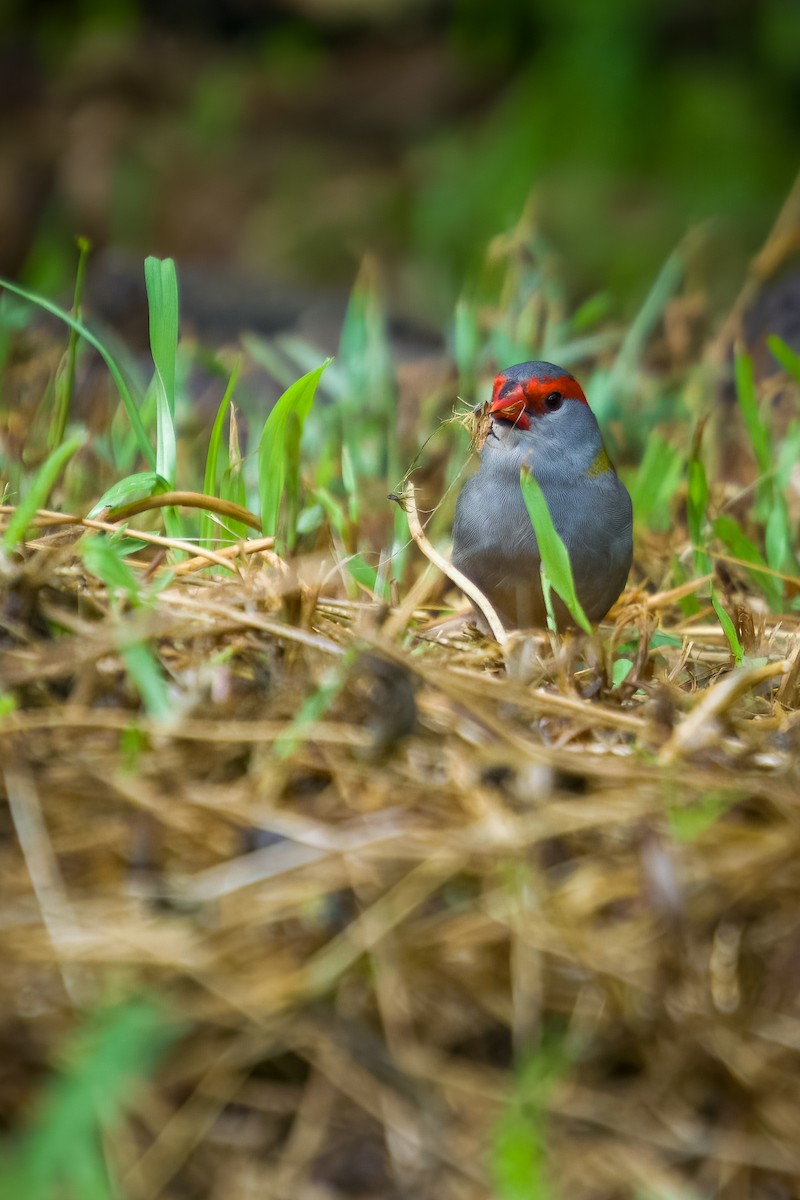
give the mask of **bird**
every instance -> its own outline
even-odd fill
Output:
[[[632,502],[607,453],[598,423],[576,378],[563,368],[545,361],[530,361],[507,367],[496,376],[488,409],[489,426],[480,453],[480,469],[463,486],[455,510],[452,564],[487,596],[506,628],[546,627],[547,617],[540,575],[541,560],[534,530],[523,496],[519,473],[526,467],[542,488],[554,525],[569,553],[577,595],[590,622],[603,619],[624,588],[632,561]],[[553,611],[559,630],[576,624],[562,600],[552,592]]]

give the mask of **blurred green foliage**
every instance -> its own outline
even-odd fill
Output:
[[[252,180],[257,190],[247,220],[229,241],[244,262],[310,279],[348,282],[360,253],[371,248],[402,266],[405,299],[440,320],[466,281],[475,277],[485,241],[514,222],[531,194],[543,232],[565,255],[565,282],[573,294],[599,286],[638,305],[642,290],[689,225],[718,219],[712,280],[723,295],[732,290],[746,259],[759,243],[797,169],[796,133],[800,104],[800,7],[792,0],[732,1],[723,8],[712,0],[681,0],[667,7],[634,0],[496,0],[456,0],[446,11],[431,2],[359,9],[331,1],[311,17],[295,10],[247,9],[205,0],[197,9],[187,60],[171,82],[172,100],[144,128],[121,135],[107,217],[109,238],[143,252],[153,244],[176,150],[201,191],[210,179]],[[32,45],[56,87],[107,60],[105,86],[146,41],[148,28],[163,20],[181,28],[180,5],[163,12],[144,0],[82,1],[70,4],[4,5],[0,29]],[[24,278],[47,292],[66,280],[66,263],[56,249],[72,230],[68,200],[56,194],[44,215],[39,242],[32,247]],[[381,94],[372,113],[369,66],[372,58],[396,71],[393,105]],[[422,102],[430,60],[436,59],[439,83]],[[196,257],[205,256],[200,222]]]
[[[130,1000],[107,1010],[98,1008],[87,1014],[72,1036],[63,1065],[40,1097],[38,1109],[27,1130],[0,1145],[0,1194],[20,1200],[111,1200],[121,1194],[102,1140],[130,1106],[132,1089],[148,1074],[182,1030],[159,1005],[150,999]]]
[[[532,188],[541,190],[541,211],[556,243],[568,248],[569,256],[615,291],[640,287],[690,223],[720,216],[748,239],[763,232],[797,168],[796,120],[800,106],[800,7],[784,0],[767,0],[759,6],[733,3],[722,13],[712,4],[649,5],[636,0],[561,0],[503,0],[488,6],[477,0],[458,0],[453,26],[453,44],[475,72],[492,70],[500,80],[497,97],[474,131],[445,130],[433,148],[416,217],[415,234],[424,252],[443,254],[456,274],[485,238],[514,219]]]

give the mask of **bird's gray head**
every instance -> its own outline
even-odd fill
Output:
[[[500,372],[495,379],[489,409],[495,435],[508,446],[535,447],[537,460],[541,463],[543,456],[572,460],[584,470],[590,469],[603,446],[596,420],[590,409],[585,395],[578,381],[563,368],[545,361],[531,361],[512,366]]]

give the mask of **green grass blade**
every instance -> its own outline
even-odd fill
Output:
[[[220,460],[225,416],[233,397],[241,365],[241,360],[237,360],[230,375],[212,427],[206,458],[203,489],[205,495],[218,497],[218,481],[220,477]],[[216,526],[210,514],[203,513],[200,530],[201,544],[210,547],[212,543]],[[230,461],[225,465],[230,467]]]
[[[122,596],[136,608],[141,602],[139,582],[133,571],[122,555],[122,535],[91,534],[83,537],[79,545],[81,556],[88,571],[104,582],[110,597]]]
[[[264,426],[258,446],[258,480],[262,527],[265,536],[276,535],[279,512],[285,484],[287,467],[287,435],[290,413],[296,413],[301,431],[311,409],[316,389],[323,371],[332,360],[328,358],[318,367],[307,373],[290,386],[277,401]]]
[[[702,574],[707,573],[710,568],[706,545],[706,519],[709,496],[709,490],[705,467],[700,457],[691,457],[688,466],[687,521],[690,537],[695,553],[697,568]]]
[[[50,1200],[54,1196],[117,1196],[116,1187],[101,1191],[101,1182],[108,1179],[102,1148],[101,1132],[120,1116],[136,1082],[153,1068],[180,1029],[166,1021],[164,1013],[150,1001],[133,1001],[106,1012],[92,1013],[72,1043],[71,1052],[63,1057],[69,1066],[51,1081],[43,1097],[34,1125],[18,1140],[0,1166],[0,1195],[28,1200]],[[75,1187],[80,1182],[91,1186],[91,1194]]]
[[[683,252],[679,249],[671,254],[663,265],[639,311],[627,330],[611,369],[596,370],[591,382],[592,407],[601,423],[615,413],[620,397],[629,394],[650,335],[661,317],[667,303],[679,286],[684,274]]]
[[[665,530],[669,524],[669,506],[682,478],[685,457],[679,448],[670,444],[655,433],[648,438],[640,467],[630,485],[634,516],[638,525],[657,530]]]
[[[48,436],[48,444],[51,449],[57,447],[63,440],[73,402],[75,385],[79,334],[75,328],[71,328],[65,358],[57,373],[55,383],[55,393],[56,403],[54,417]],[[81,314],[81,305],[83,296],[90,243],[87,238],[76,238],[79,253],[73,297],[73,314],[79,321]]]
[[[100,340],[79,321],[57,305],[43,297],[5,279],[0,278],[0,287],[39,307],[57,317],[74,330],[101,355],[107,366],[120,395],[141,453],[152,467],[156,467],[156,456],[150,444],[141,419],[136,401],[116,361]]]
[[[729,811],[733,803],[732,798],[724,793],[712,792],[690,805],[675,805],[668,808],[666,813],[670,832],[677,841],[690,842],[695,841]]]
[[[120,536],[92,535],[83,539],[80,546],[85,568],[104,583],[112,600],[122,595],[135,607],[139,607],[147,599],[142,596],[139,581],[124,559],[126,551],[125,540]],[[129,676],[149,715],[157,720],[168,720],[175,712],[160,665],[147,644],[140,641],[121,646],[120,655]]]
[[[730,648],[736,666],[741,665],[744,657],[744,652],[733,621],[721,603],[717,595],[716,590],[712,583],[711,590],[711,601]]]
[[[168,483],[153,471],[132,474],[118,481],[106,490],[87,515],[93,519],[106,509],[111,509],[138,499],[166,492],[170,490]]]
[[[713,520],[713,532],[730,552],[733,556],[751,564],[756,568],[767,568],[767,564],[755,545],[744,533],[736,520],[725,513]],[[780,581],[758,569],[748,572],[749,577],[765,594],[773,611],[780,611],[783,603],[783,593]]]
[[[593,630],[576,593],[573,574],[566,546],[556,530],[545,498],[539,483],[529,471],[523,467],[520,478],[523,496],[535,532],[542,564],[552,587],[566,606],[576,624],[588,634],[592,634]]]
[[[453,326],[453,350],[458,373],[459,387],[465,391],[467,399],[471,399],[475,389],[480,348],[480,333],[477,304],[463,295],[458,301],[455,310]]]
[[[176,362],[178,337],[178,288],[174,261],[169,258],[162,260],[148,256],[144,266],[149,309],[150,344],[155,370],[155,386],[157,421],[157,446],[156,471],[171,484],[175,484],[176,444],[174,423]]]
[[[553,1088],[567,1073],[569,1061],[563,1041],[553,1039],[545,1042],[517,1071],[514,1089],[503,1113],[494,1130],[491,1148],[490,1165],[495,1194],[499,1200],[550,1200],[553,1192],[547,1169],[547,1106]]]
[[[769,432],[761,417],[756,399],[755,384],[752,358],[744,352],[738,352],[735,357],[735,377],[737,397],[753,450],[760,472],[766,476],[771,472],[773,463]]]
[[[765,548],[767,563],[774,570],[785,572],[791,565],[792,558],[793,534],[787,505],[784,495],[777,494],[773,496],[772,505],[768,515],[765,533]]]
[[[231,406],[230,413],[228,444],[228,464],[223,473],[220,483],[220,497],[239,505],[247,507],[247,493],[244,475],[244,464],[241,454],[236,409]],[[244,523],[231,519],[226,522],[226,528],[232,535],[234,539],[245,539],[250,533]]]
[[[327,489],[320,487],[311,490],[311,497],[319,502],[331,526],[341,540],[345,539],[347,521],[345,515],[336,500]]]
[[[768,335],[767,344],[772,354],[784,368],[796,381],[800,382],[800,356],[793,350],[779,337],[775,335]]]
[[[6,549],[10,549],[24,538],[37,510],[44,507],[54,485],[68,462],[85,441],[85,434],[75,436],[52,451],[38,470],[28,491],[20,501],[10,520],[3,536],[3,544]]]
[[[613,374],[618,377],[633,371],[641,359],[650,336],[662,316],[667,303],[680,286],[684,273],[684,254],[677,248],[665,261],[641,307],[625,334],[613,368]]]
[[[168,689],[160,666],[149,646],[143,642],[136,642],[122,648],[119,654],[149,716],[157,720],[168,721],[175,716],[175,706],[169,695]]]

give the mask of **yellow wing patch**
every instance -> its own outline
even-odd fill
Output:
[[[588,477],[597,477],[615,469],[604,446],[601,446],[586,473]]]

